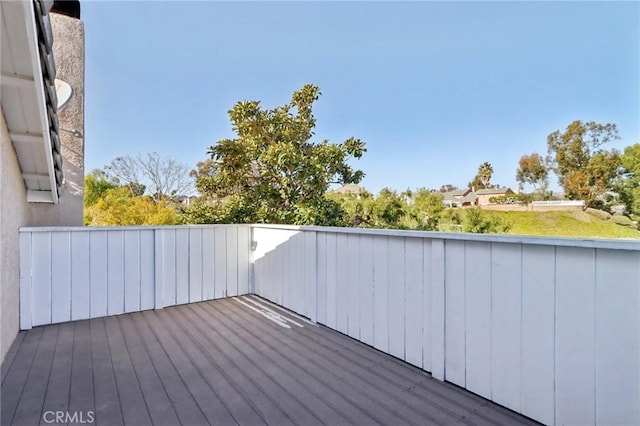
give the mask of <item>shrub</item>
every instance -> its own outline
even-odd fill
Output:
[[[629,217],[621,215],[614,215],[611,219],[613,223],[615,223],[619,225],[635,228],[635,224],[634,223]]]
[[[466,209],[462,228],[463,232],[478,233],[506,233],[511,228],[511,224],[502,218],[497,216],[490,216],[485,214],[477,207]]]
[[[598,218],[602,220],[608,220],[612,218],[611,214],[605,211],[592,208],[587,208],[586,211],[589,214]]]

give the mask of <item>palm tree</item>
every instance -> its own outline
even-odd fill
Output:
[[[490,188],[490,182],[493,172],[492,165],[488,162],[483,162],[479,167],[477,175],[481,183],[484,188]]]

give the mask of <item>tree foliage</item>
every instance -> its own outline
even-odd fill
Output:
[[[472,208],[465,209],[465,213],[462,225],[463,232],[478,233],[504,233],[509,231],[511,225],[500,217],[484,214],[480,208],[474,207]]]
[[[516,179],[521,185],[528,184],[534,187],[534,190],[546,187],[548,175],[548,171],[544,163],[544,158],[535,152],[529,155],[523,155],[519,161],[519,166],[516,172]]]
[[[102,193],[100,197],[93,205],[85,206],[84,221],[85,226],[124,226],[147,225],[170,225],[179,223],[180,219],[174,208],[164,201],[156,202],[150,197],[134,196],[128,186],[121,186],[108,189]]]
[[[129,188],[133,196],[141,196],[147,193],[156,201],[169,198],[173,198],[189,194],[192,189],[192,182],[189,176],[189,169],[187,165],[172,158],[162,157],[156,151],[145,155],[138,154],[134,156],[123,156],[115,158],[109,165],[105,166],[106,171],[109,176],[116,179]]]
[[[490,182],[494,171],[492,165],[488,162],[483,162],[479,167],[477,172],[473,180],[469,182],[468,187],[471,188],[480,189],[491,188],[491,184]]]
[[[626,205],[629,212],[640,217],[640,142],[633,145],[626,147],[623,153],[620,157],[620,162],[622,167],[622,171],[615,187],[616,191],[620,192],[621,201]]]
[[[104,196],[105,192],[120,185],[119,181],[115,178],[111,178],[102,170],[96,169],[85,176],[84,183],[84,203],[85,207],[93,206],[96,202]]]
[[[237,137],[219,141],[208,149],[211,161],[202,162],[194,173],[197,190],[207,198],[217,200],[224,208],[219,211],[222,216],[215,219],[224,222],[242,222],[283,223],[329,225],[341,223],[343,212],[339,205],[324,196],[331,183],[358,183],[365,176],[362,171],[353,169],[348,163],[351,158],[359,159],[366,150],[364,142],[352,137],[341,143],[331,143],[327,140],[312,142],[316,120],[312,112],[313,103],[320,97],[320,90],[312,85],[305,85],[301,90],[294,92],[290,103],[271,109],[263,109],[258,101],[240,101],[229,112],[232,127]]]
[[[601,124],[592,121],[584,123],[580,120],[576,120],[567,126],[564,132],[556,131],[550,134],[547,138],[548,151],[547,162],[558,177],[567,197],[571,199],[583,199],[590,205],[596,198],[610,187],[618,172],[619,154],[616,150],[605,150],[601,147],[610,141],[619,139],[616,125],[611,123]]]

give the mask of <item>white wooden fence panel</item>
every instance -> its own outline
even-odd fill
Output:
[[[551,246],[541,246],[525,245],[522,249],[522,405],[522,413],[526,415],[539,420],[546,424],[553,424],[555,404],[554,391],[555,336],[555,248]]]
[[[388,352],[389,348],[389,306],[388,302],[389,282],[388,257],[389,252],[388,239],[386,236],[381,236],[374,239],[374,280],[373,284],[374,288],[374,347],[384,352]]]
[[[161,235],[162,277],[163,282],[162,286],[163,290],[163,302],[164,306],[172,306],[177,304],[177,296],[176,291],[177,281],[176,272],[177,274],[176,261],[176,233],[174,228],[160,231]]]
[[[204,228],[202,231],[202,274],[203,296],[204,300],[209,300],[215,298],[215,228]]]
[[[323,324],[327,324],[327,258],[329,255],[327,245],[327,234],[323,232],[318,232],[316,237],[317,257],[317,289],[316,293],[317,301],[317,322]]]
[[[491,382],[491,366],[492,360],[491,355],[492,329],[491,324],[492,300],[491,247],[490,243],[468,241],[465,245],[465,309],[466,385],[468,389],[486,398],[491,398],[492,389]]]
[[[422,367],[423,333],[423,315],[428,314],[423,307],[423,291],[424,287],[423,278],[424,274],[423,267],[423,240],[415,238],[405,238],[405,275],[404,279],[405,283],[404,333],[405,359],[408,362],[420,368]]]
[[[149,230],[143,230],[139,231],[140,261],[140,310],[146,310],[155,308],[155,264],[156,260],[155,251],[155,231],[151,229]]]
[[[440,239],[434,239],[431,244],[430,286],[431,310],[430,320],[431,322],[431,338],[429,344],[430,352],[424,365],[429,364],[429,370],[436,379],[445,380],[446,311],[445,310],[446,305],[445,296],[446,288],[445,281],[446,273],[445,250],[445,241]]]
[[[560,247],[556,248],[556,366],[555,370],[556,384],[556,425],[584,425],[595,424],[595,410],[596,406],[595,395],[595,322],[594,318],[595,308],[595,249]]]
[[[374,237],[367,235],[360,235],[359,265],[359,285],[360,309],[359,313],[360,323],[360,340],[369,345],[373,345],[374,341],[374,290],[373,286],[374,280]],[[317,253],[320,255],[320,246]]]
[[[345,290],[346,294],[347,312],[348,335],[356,339],[360,339],[360,298],[359,285],[360,275],[359,264],[360,260],[359,251],[360,247],[359,242],[359,235],[350,233],[347,237],[347,247],[346,251],[347,263],[346,287]]]
[[[71,296],[71,320],[90,319],[90,261],[91,257],[90,248],[90,234],[87,232],[81,232],[71,231]],[[20,235],[30,236],[31,234],[24,233]]]
[[[405,255],[404,238],[400,237],[390,237],[388,244],[388,274],[389,280],[388,295],[389,353],[401,359],[405,358],[405,318],[403,314],[405,307],[404,303],[405,291],[405,278],[404,263]]]
[[[141,309],[141,266],[142,262],[141,241],[141,236],[139,231],[129,231],[124,233],[124,312],[133,312]]]
[[[94,318],[108,315],[107,314],[107,231],[94,231],[90,233],[90,317]],[[34,237],[37,235],[34,232]]]
[[[305,245],[305,260],[304,265],[305,269],[305,273],[302,284],[304,285],[305,301],[305,315],[315,322],[317,319],[317,272],[317,232],[306,232],[303,233]]]
[[[327,291],[326,302],[327,311],[326,316],[326,321],[324,324],[333,329],[337,329],[337,305],[338,293],[337,286],[338,282],[337,277],[337,235],[334,233],[326,234],[326,246],[327,250],[326,263],[326,279],[327,281],[326,286]]]
[[[188,260],[189,265],[188,276],[188,298],[191,303],[205,300],[203,293],[203,263],[204,261],[202,235],[202,229],[195,228],[188,230],[188,255],[189,253]]]
[[[107,233],[107,292],[108,296],[107,307],[107,315],[113,315],[124,313],[124,236],[123,231],[111,231]]]
[[[463,387],[465,386],[465,269],[465,241],[447,241],[445,245],[445,291],[446,295],[445,302],[445,338],[446,380]]]
[[[640,316],[638,302],[640,295],[638,281],[640,274],[640,254],[635,252],[622,252],[610,250],[598,249],[596,253],[596,322],[595,326],[596,364],[596,423],[609,425],[640,424],[640,344]],[[626,266],[634,263],[639,266],[635,270]],[[613,348],[625,348],[620,351]]]
[[[217,227],[215,230],[215,234],[214,238],[215,242],[215,256],[214,260],[215,264],[214,269],[215,278],[214,283],[214,299],[221,298],[226,296],[226,281],[227,273],[226,269],[227,263],[226,238],[226,227]]]
[[[348,284],[347,275],[349,258],[348,260],[348,249],[347,245],[348,237],[346,234],[338,234],[336,238],[336,314],[337,320],[336,325],[336,329],[344,334],[348,334]]]
[[[175,233],[176,261],[176,304],[187,304],[190,300],[189,292],[190,282],[190,269],[189,260],[190,256],[189,229],[185,228],[183,229],[176,229]]]
[[[226,286],[227,296],[238,296],[238,269],[239,271],[238,262],[238,252],[239,244],[237,228],[232,226],[226,228],[226,247],[227,251]]]
[[[492,336],[492,361],[491,365],[492,381],[492,399],[503,405],[511,407],[516,411],[520,411],[521,401],[521,321],[522,315],[521,276],[521,245],[492,243]]]
[[[422,242],[423,257],[422,261],[423,269],[423,283],[421,304],[422,308],[422,361],[421,368],[427,371],[431,371],[432,327],[431,318],[433,314],[432,309],[433,275],[431,261],[432,263],[432,241],[424,238]]]
[[[32,286],[32,290],[31,294],[33,305],[32,313],[33,321],[33,325],[39,325],[51,323],[51,251],[50,240],[51,236],[48,234],[38,234],[32,236],[32,264],[37,266],[32,272],[32,282],[41,284],[37,286]]]
[[[251,242],[250,229],[247,227],[240,227],[236,229],[238,233],[237,252],[237,295],[249,294],[249,280],[250,260],[249,255]]]
[[[33,263],[32,234],[22,232],[19,237],[20,243],[20,294],[19,298],[20,302],[20,329],[24,330],[32,328],[34,304],[32,298],[32,275]]]
[[[70,232],[56,232],[51,234],[51,322],[57,323],[58,322],[69,321],[71,318],[71,258],[70,260],[71,249]]]

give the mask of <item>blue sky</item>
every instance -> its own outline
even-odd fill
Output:
[[[367,143],[368,153],[354,164],[367,174],[362,184],[373,193],[386,186],[399,190],[424,186],[434,188],[446,183],[462,186],[472,179],[480,162],[489,161],[495,170],[493,182],[513,187],[519,157],[534,152],[546,154],[546,136],[576,120],[616,123],[622,139],[609,146],[620,148],[640,141],[640,2],[223,2],[81,2],[86,35],[85,170],[103,167],[117,156],[156,151],[192,166],[206,157],[206,148],[222,138],[233,137],[227,113],[236,101],[247,99],[260,100],[266,108],[288,103],[292,92],[309,82],[320,87],[322,94],[315,108],[317,138],[340,142],[354,135]]]

